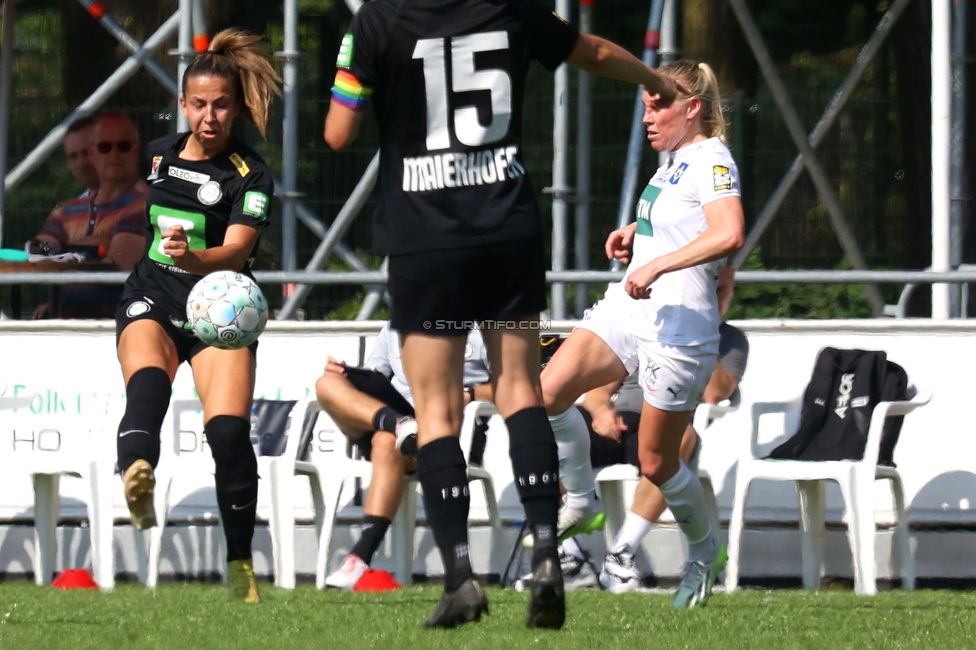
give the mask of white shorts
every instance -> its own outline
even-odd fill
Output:
[[[639,363],[636,344],[633,334],[632,320],[633,316],[627,305],[608,292],[607,297],[598,301],[585,311],[583,318],[575,327],[590,330],[608,345],[617,356],[629,374],[638,368]]]
[[[698,346],[681,346],[663,345],[656,340],[635,336],[633,332],[639,332],[643,313],[632,308],[631,298],[608,292],[607,296],[588,309],[578,327],[593,332],[610,347],[629,373],[640,368],[640,382],[645,401],[659,409],[669,411],[681,411],[694,410],[701,400],[716,364],[719,342]]]
[[[717,363],[717,345],[687,347],[665,346],[656,341],[637,339],[640,373],[640,383],[645,401],[653,406],[666,411],[693,411],[702,400],[705,390]]]

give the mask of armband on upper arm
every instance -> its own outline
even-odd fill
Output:
[[[337,72],[334,85],[331,90],[333,99],[340,104],[352,110],[364,110],[368,105],[373,89],[363,85],[350,71],[340,68]]]

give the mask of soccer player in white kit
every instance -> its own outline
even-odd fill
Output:
[[[541,376],[545,404],[559,445],[561,477],[567,493],[557,526],[560,537],[594,511],[592,467],[589,463],[589,438],[584,420],[573,404],[582,393],[625,377],[638,367],[644,400],[640,423],[638,450],[642,474],[658,486],[689,544],[689,555],[673,605],[687,608],[705,602],[727,555],[711,531],[700,481],[678,457],[681,438],[717,362],[720,318],[715,283],[727,257],[743,246],[744,226],[737,167],[723,139],[725,127],[715,75],[707,64],[679,61],[659,69],[678,83],[679,96],[670,104],[644,93],[644,121],[652,148],[669,155],[642,192],[636,211],[636,222],[609,234],[605,247],[608,257],[630,263],[623,281],[610,285],[603,300],[597,302],[547,365]]]

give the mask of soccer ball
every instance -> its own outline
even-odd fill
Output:
[[[197,283],[189,293],[186,309],[189,326],[196,336],[206,344],[222,349],[238,349],[252,344],[264,330],[268,317],[268,304],[258,285],[250,277],[231,271],[217,271],[206,276]]]

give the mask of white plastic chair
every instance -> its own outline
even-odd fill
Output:
[[[491,531],[490,540],[489,573],[496,572],[500,575],[505,561],[504,537],[498,504],[491,475],[482,465],[471,463],[470,458],[477,418],[494,416],[497,412],[494,403],[483,401],[476,401],[469,404],[464,411],[459,443],[468,462],[466,470],[468,481],[482,483]],[[393,546],[395,550],[395,572],[398,577],[403,575],[406,583],[411,582],[414,550],[414,535],[416,519],[417,489],[417,480],[413,477],[409,477],[405,494],[393,526]]]
[[[60,506],[60,479],[64,475],[83,479],[87,484],[87,507],[90,525],[90,541],[94,578],[101,591],[110,591],[114,588],[115,578],[113,547],[113,503],[112,480],[115,461],[112,453],[98,454],[99,449],[90,454],[78,454],[71,451],[50,452],[38,451],[9,458],[3,471],[8,475],[16,473],[27,474],[31,477],[34,493],[35,567],[35,581],[39,586],[51,583],[56,564],[56,535]],[[32,394],[21,397],[0,397],[0,410],[28,407],[37,395]],[[69,421],[60,417],[56,425]]]
[[[272,512],[276,512],[275,533],[276,565],[283,573],[283,584],[290,578],[294,583],[294,515],[294,496],[291,476],[308,476],[311,486],[319,545],[316,564],[316,587],[325,588],[333,530],[344,486],[349,479],[369,479],[372,473],[372,463],[351,457],[351,447],[342,434],[337,432],[337,449],[327,460],[318,454],[307,460],[297,460],[291,473],[284,462],[272,465]],[[412,578],[414,535],[416,520],[416,480],[408,479],[403,499],[393,522],[394,571],[399,581],[406,585]],[[467,469],[468,481],[480,481],[484,488],[491,529],[491,568],[500,570],[504,562],[503,534],[496,496],[490,474],[481,466],[469,464]],[[488,402],[474,402],[465,408],[460,441],[467,460],[477,417],[496,414],[494,405]],[[316,401],[308,401],[305,407],[306,414],[322,410]]]
[[[726,570],[726,589],[730,592],[738,589],[739,567],[745,518],[745,508],[751,482],[756,479],[788,480],[796,482],[799,499],[803,586],[809,589],[819,589],[824,573],[825,509],[825,486],[827,481],[838,482],[844,499],[849,542],[852,550],[856,595],[873,595],[877,593],[875,557],[875,480],[890,480],[896,511],[895,541],[899,549],[903,588],[910,590],[915,586],[914,563],[910,545],[902,480],[896,468],[878,465],[882,429],[886,418],[905,415],[930,402],[931,394],[916,394],[910,401],[878,402],[871,416],[863,460],[821,461],[769,460],[759,457],[757,442],[761,416],[775,413],[797,415],[802,404],[802,394],[790,401],[755,403],[752,408],[752,427],[738,458],[734,504],[729,532],[729,558]]]
[[[139,577],[150,589],[157,586],[162,543],[170,508],[170,494],[174,476],[186,473],[214,473],[214,463],[211,455],[207,453],[181,454],[180,433],[185,430],[183,418],[189,414],[202,412],[202,403],[196,399],[173,400],[170,407],[172,422],[171,434],[167,436],[165,427],[161,439],[160,461],[155,469],[156,484],[154,492],[154,503],[157,525],[147,531],[149,539],[147,555],[144,545],[138,543],[145,533],[136,530],[137,548],[139,564]],[[223,565],[222,582],[226,584],[226,554],[223,530],[220,524],[219,510],[214,504],[218,523],[218,551]],[[202,426],[193,429],[202,435]]]
[[[296,472],[296,460],[301,452],[302,432],[305,413],[319,412],[317,401],[295,401],[288,427],[286,450],[279,456],[257,456],[258,474],[270,484],[271,502],[269,528],[272,540],[273,565],[275,585],[285,589],[295,589],[294,540],[294,511],[291,478]],[[213,458],[208,454],[180,455],[180,435],[184,428],[183,415],[200,411],[202,406],[199,400],[175,400],[171,406],[173,439],[164,439],[163,448],[167,453],[163,454],[156,472],[157,481],[154,504],[157,516],[157,526],[151,530],[146,585],[154,588],[157,582],[162,539],[169,510],[169,496],[174,476],[180,473],[204,472],[214,474]],[[226,583],[226,545],[217,509],[219,552],[224,568],[221,580]],[[281,551],[290,548],[290,553]]]
[[[612,465],[600,469],[596,475],[596,481],[599,487],[606,518],[604,530],[607,548],[612,548],[626,514],[626,504],[624,490],[624,482],[637,482],[640,478],[639,469],[629,463]],[[703,433],[710,422],[738,409],[740,398],[738,389],[730,399],[718,405],[702,403],[696,408],[692,424],[696,432]],[[721,529],[711,475],[699,466],[698,475],[705,493],[706,505],[713,532],[717,534]]]

